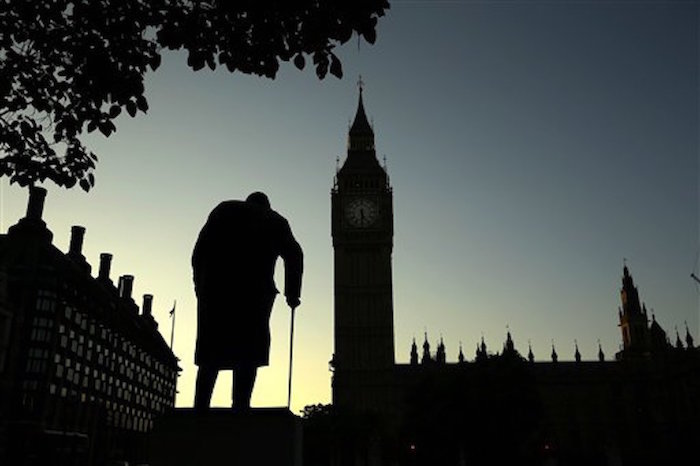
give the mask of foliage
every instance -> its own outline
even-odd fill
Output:
[[[187,64],[195,70],[225,66],[227,70],[274,78],[282,61],[291,61],[302,70],[310,57],[317,75],[322,80],[329,72],[336,77],[342,77],[342,65],[333,51],[335,46],[347,42],[355,32],[371,44],[375,41],[377,20],[389,7],[387,0],[360,0],[336,2],[329,0],[255,0],[231,2],[224,0],[0,0],[0,156],[0,174],[23,186],[47,179],[69,189],[78,183],[86,192],[94,185],[93,169],[98,158],[81,143],[82,134],[97,130],[109,137],[116,129],[114,121],[124,110],[132,117],[149,109],[144,92],[144,74],[159,67],[163,49],[187,50]]]

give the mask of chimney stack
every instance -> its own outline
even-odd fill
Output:
[[[151,316],[152,314],[152,305],[153,295],[149,294],[144,294],[143,296],[142,315],[145,316]]]
[[[84,236],[86,230],[83,226],[71,226],[71,236],[69,250],[70,255],[78,256],[82,256],[82,248],[83,244]]]
[[[51,243],[54,235],[46,227],[45,223],[42,219],[45,198],[47,192],[45,188],[40,187],[30,186],[28,190],[29,194],[29,198],[27,206],[26,216],[18,221],[17,224],[8,227],[8,235],[19,235],[20,237],[29,238],[43,242]]]
[[[112,254],[108,253],[100,253],[100,261],[98,278],[102,280],[109,280],[110,270],[111,268]],[[121,278],[120,281],[121,283]]]
[[[45,188],[31,186],[29,189],[29,199],[27,207],[26,218],[34,220],[41,220],[43,212],[45,198],[47,192]]]
[[[122,275],[119,280],[119,297],[126,299],[131,299],[132,295],[133,283],[134,277],[131,275]]]

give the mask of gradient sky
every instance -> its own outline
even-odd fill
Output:
[[[365,106],[374,125],[378,157],[386,155],[394,192],[395,238],[393,262],[397,362],[407,362],[412,337],[422,340],[425,329],[433,346],[443,336],[449,359],[455,362],[460,341],[469,360],[482,334],[491,351],[500,351],[509,326],[518,349],[525,355],[529,339],[537,359],[548,360],[553,339],[561,360],[573,360],[575,338],[584,359],[596,358],[598,338],[610,359],[621,343],[617,315],[622,264],[625,257],[643,300],[675,342],[675,326],[684,334],[684,320],[698,339],[698,288],[689,275],[698,271],[698,4],[694,2],[522,2],[396,1],[379,25],[376,45],[353,42],[340,49],[346,78],[318,81],[310,68],[301,73],[287,63],[274,81],[221,71],[190,72],[181,53],[166,53],[161,69],[147,76],[148,116],[120,116],[114,136],[91,135],[87,142],[100,157],[94,191],[66,191],[49,184],[44,216],[59,248],[67,251],[71,224],[86,226],[84,253],[96,271],[100,252],[114,253],[112,276],[134,274],[134,297],[154,293],[154,314],[167,341],[171,330],[168,312],[177,299],[175,350],[183,366],[177,405],[191,407],[194,387],[195,302],[189,259],[195,239],[210,210],[221,200],[241,198],[258,189],[267,192],[275,209],[287,217],[305,251],[307,268],[296,326],[293,409],[330,400],[329,361],[333,346],[332,248],[330,234],[330,191],[338,157],[344,159],[348,127],[357,107],[357,75],[365,81]],[[285,406],[290,312],[279,298],[273,311],[271,365],[259,372],[253,406]],[[26,191],[1,179],[0,228],[3,232],[25,214]],[[215,405],[230,405],[230,373],[223,372],[215,391]]]

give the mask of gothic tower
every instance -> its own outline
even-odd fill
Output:
[[[648,320],[646,308],[641,305],[637,288],[631,275],[626,265],[623,267],[622,287],[620,291],[622,306],[619,311],[620,329],[621,327],[623,342],[623,354],[629,356],[647,354],[649,350],[649,333]],[[618,358],[623,355],[619,354]]]
[[[393,223],[392,191],[386,171],[377,160],[374,144],[374,133],[365,113],[361,85],[356,115],[349,132],[347,157],[337,173],[331,195],[333,245],[334,249],[334,312],[333,403],[362,409],[378,409],[385,403],[394,360],[392,273]]]

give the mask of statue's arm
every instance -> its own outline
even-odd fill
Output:
[[[301,290],[303,271],[303,252],[301,247],[294,237],[288,222],[284,221],[283,226],[282,245],[280,255],[284,261],[285,273],[285,296],[289,305],[295,308],[299,303],[299,298],[301,294]]]

